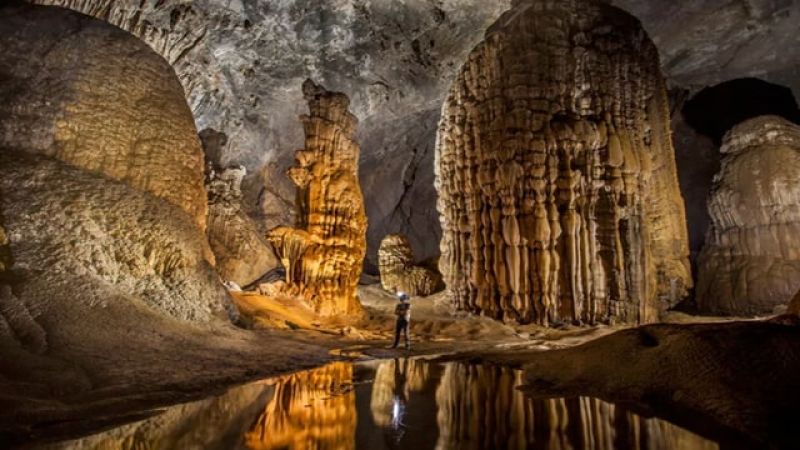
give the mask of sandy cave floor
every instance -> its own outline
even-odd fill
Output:
[[[245,382],[318,366],[333,360],[429,356],[442,358],[481,357],[520,366],[523,361],[511,355],[528,355],[549,350],[567,349],[611,334],[626,328],[621,326],[568,327],[549,329],[533,325],[513,326],[486,318],[450,313],[444,294],[412,298],[412,350],[388,348],[393,337],[395,297],[376,284],[360,287],[359,294],[364,310],[359,319],[351,323],[342,319],[318,321],[312,312],[291,298],[269,298],[251,292],[232,293],[248,331],[232,327],[207,331],[194,328],[176,329],[174,324],[160,328],[157,320],[138,325],[135,347],[116,341],[131,335],[113,326],[116,320],[112,310],[108,327],[88,338],[84,346],[67,348],[56,358],[45,355],[25,355],[12,349],[0,349],[6,361],[14,359],[16,364],[4,364],[0,371],[0,443],[0,447],[69,438],[96,432],[157,413],[161,407],[202,398]],[[698,318],[676,313],[668,316],[668,321],[677,323],[720,322],[719,318]]]

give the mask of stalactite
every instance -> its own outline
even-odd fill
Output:
[[[382,287],[389,292],[396,292],[401,291],[413,295],[430,295],[442,289],[443,285],[441,275],[437,272],[427,267],[415,265],[413,252],[409,241],[404,235],[387,235],[382,241],[378,253],[379,267]]]
[[[310,113],[301,117],[306,135],[305,148],[296,152],[296,166],[289,169],[288,175],[297,186],[297,228],[279,227],[269,232],[268,238],[273,244],[286,269],[288,289],[306,298],[321,315],[345,314],[357,311],[359,307],[356,290],[366,250],[366,219],[362,194],[359,186],[357,168],[359,148],[353,137],[358,119],[348,111],[349,100],[345,94],[330,92],[308,80],[303,85],[304,95],[309,104]]]
[[[438,205],[443,231],[440,268],[455,306],[501,319],[540,323],[618,321],[637,323],[655,321],[660,311],[681,301],[691,284],[683,201],[678,188],[664,82],[660,71],[657,51],[635,18],[611,6],[592,0],[524,0],[499,19],[487,32],[485,40],[472,51],[443,106],[436,147],[436,185],[440,195]]]
[[[721,149],[722,157],[720,172],[715,176],[708,206],[712,224],[707,235],[707,239],[698,259],[698,274],[697,303],[701,310],[712,314],[755,315],[777,313],[788,304],[800,287],[800,246],[796,238],[800,230],[800,126],[777,116],[762,116],[739,124],[725,135]]]

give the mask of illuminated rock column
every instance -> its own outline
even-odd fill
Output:
[[[349,100],[345,94],[330,92],[308,80],[303,85],[303,91],[309,106],[309,115],[300,116],[306,133],[305,148],[296,152],[296,165],[287,172],[297,187],[297,228],[280,227],[271,231],[267,237],[275,247],[287,271],[287,285],[308,300],[318,313],[325,315],[345,314],[357,311],[359,307],[356,290],[366,250],[366,219],[363,198],[358,179],[359,148],[353,137],[358,119],[348,111]]]
[[[487,31],[485,41],[475,48],[464,65],[443,106],[436,147],[436,184],[439,195],[438,207],[443,230],[440,267],[455,307],[501,319],[549,324],[566,320],[592,323],[609,320],[636,323],[656,321],[660,311],[681,301],[691,284],[684,206],[679,189],[669,127],[669,110],[657,50],[634,17],[596,0],[527,0],[505,14]]]

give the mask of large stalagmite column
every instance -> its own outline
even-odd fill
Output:
[[[698,287],[696,293],[698,306],[704,313],[753,316],[778,312],[789,303],[800,287],[800,242],[797,238],[800,227],[800,126],[778,116],[761,116],[738,124],[725,135],[721,148],[722,158],[721,170],[715,177],[708,204],[712,225],[698,260]]]
[[[530,0],[520,2],[487,31],[485,41],[472,50],[443,107],[436,148],[436,180],[443,233],[441,267],[455,306],[499,318],[547,324],[562,320],[599,321],[610,319],[633,323],[655,321],[660,310],[679,302],[691,285],[683,199],[679,191],[669,127],[669,112],[657,51],[635,17],[596,0]]]
[[[358,179],[359,146],[353,139],[358,119],[348,111],[349,100],[345,94],[328,91],[308,80],[303,85],[304,95],[309,105],[309,114],[301,117],[306,135],[305,148],[296,152],[296,165],[287,172],[297,187],[297,228],[280,227],[270,231],[268,238],[274,245],[287,272],[287,285],[296,293],[306,298],[321,315],[349,314],[359,309],[356,291],[366,250],[366,231],[367,223],[362,194]]]

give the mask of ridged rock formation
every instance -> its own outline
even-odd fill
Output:
[[[89,171],[99,173],[162,198],[183,209],[204,229],[207,209],[203,180],[203,151],[182,88],[171,66],[141,41],[111,26],[106,26],[102,32],[83,26],[87,22],[76,14],[60,28],[43,34],[42,27],[24,25],[29,22],[21,16],[7,16],[4,26],[16,29],[15,33],[4,32],[0,38],[0,46],[6,55],[0,62],[0,71],[3,81],[0,85],[0,142],[7,150],[43,154]]]
[[[247,170],[242,166],[220,169],[210,162],[206,174],[206,186],[208,191],[209,211],[207,222],[207,236],[216,260],[216,267],[223,279],[233,281],[242,287],[255,281],[270,270],[280,266],[271,246],[262,235],[242,209],[242,199],[241,184]]]
[[[14,288],[16,300],[5,315],[29,309],[44,322],[58,316],[64,308],[76,311],[111,302],[147,307],[173,318],[207,322],[231,305],[212,268],[213,255],[199,226],[205,224],[206,196],[202,183],[203,156],[191,116],[172,68],[138,39],[107,24],[64,9],[24,5],[5,7],[0,24],[0,49],[4,56],[0,64],[0,125],[0,211],[10,254],[15,261],[12,279],[25,281]]]
[[[443,285],[441,274],[427,267],[414,265],[414,255],[410,243],[406,237],[402,235],[393,234],[385,237],[382,241],[378,251],[378,256],[381,284],[384,289],[390,292],[404,292],[410,295],[420,295],[425,296],[430,295],[442,289]]]
[[[345,450],[355,448],[355,436],[357,420],[356,397],[352,391],[353,367],[350,363],[336,362],[320,368],[280,378],[275,381],[275,391],[272,399],[244,437],[244,446],[249,449],[257,450],[314,448],[315,449],[340,449]]]
[[[800,287],[800,243],[796,238],[800,232],[800,126],[777,116],[763,116],[740,123],[726,134],[720,151],[723,157],[721,171],[716,175],[708,206],[712,222],[705,245],[698,260],[698,284],[696,293],[698,305],[702,311],[715,314],[746,315],[770,314],[787,305]]]
[[[322,315],[348,314],[357,311],[359,307],[356,290],[366,250],[366,220],[363,199],[358,179],[359,146],[353,139],[358,119],[348,111],[349,101],[346,95],[328,91],[308,80],[302,86],[309,105],[309,115],[301,116],[306,136],[305,148],[296,152],[296,166],[288,170],[288,175],[297,187],[297,228],[279,227],[269,232],[268,239],[273,243],[286,271],[287,286],[294,293],[301,295]]]
[[[487,31],[486,40],[472,52],[444,104],[437,142],[437,186],[443,234],[440,266],[455,306],[497,318],[545,324],[566,320],[592,323],[609,320],[637,323],[656,321],[660,311],[679,302],[692,284],[688,261],[687,233],[669,131],[669,112],[656,49],[634,17],[597,1],[523,0]]]

